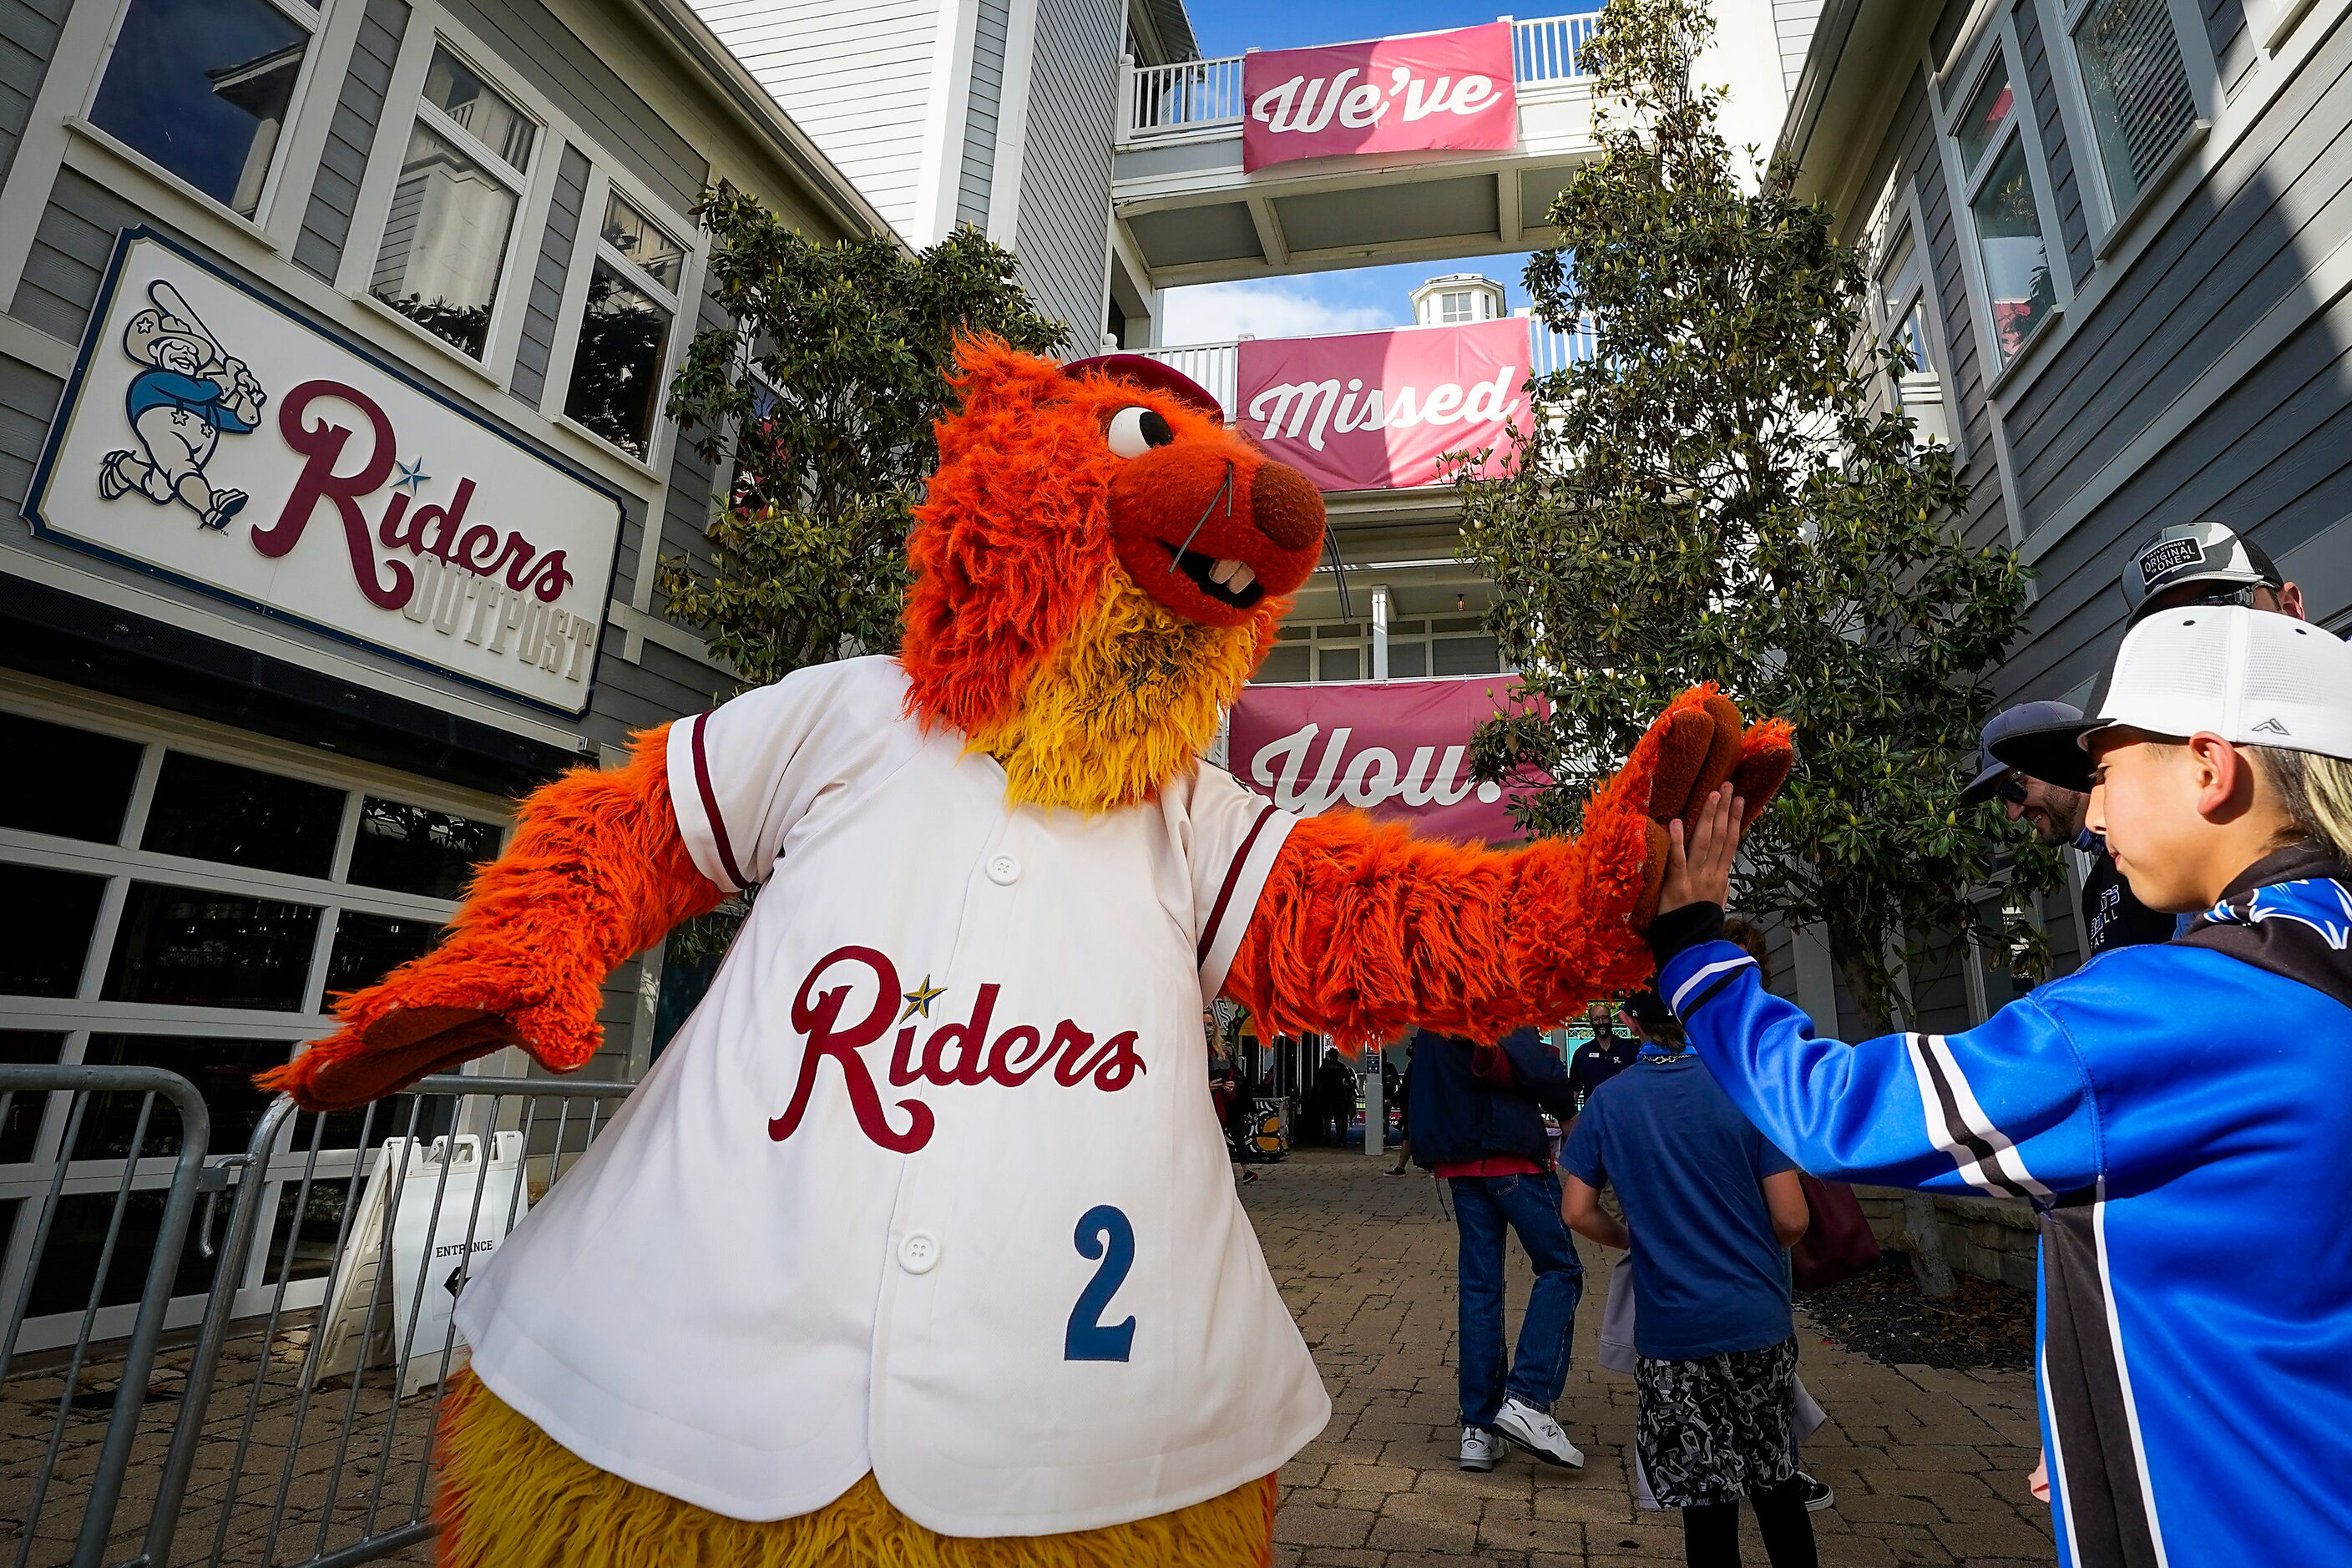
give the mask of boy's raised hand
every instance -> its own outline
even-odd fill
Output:
[[[1658,904],[1660,913],[1701,902],[1727,906],[1729,874],[1742,831],[1745,804],[1734,795],[1732,784],[1725,783],[1706,796],[1696,808],[1691,820],[1677,819],[1669,826],[1668,865]]]

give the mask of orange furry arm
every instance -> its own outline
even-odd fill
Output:
[[[617,964],[684,920],[715,908],[724,894],[692,865],[669,804],[666,726],[639,735],[631,762],[613,771],[577,769],[534,792],[520,806],[516,829],[505,853],[478,871],[442,946],[339,1002],[340,1030],[288,1065],[259,1076],[260,1086],[289,1093],[308,1110],[332,1110],[360,1105],[506,1045],[520,1045],[552,1070],[574,1070],[593,1056],[602,1037],[596,1018],[604,980]]]
[[[1755,817],[1784,782],[1793,759],[1787,725],[1770,721],[1743,731],[1736,708],[1708,687],[1679,697],[1655,722],[1622,769],[1588,803],[1582,837],[1504,851],[1412,837],[1402,826],[1377,826],[1354,813],[1311,818],[1294,827],[1273,868],[1228,974],[1226,989],[1273,1033],[1323,1033],[1351,1047],[1391,1039],[1418,1026],[1490,1041],[1518,1026],[1556,1025],[1598,996],[1643,984],[1655,967],[1641,936],[1654,912],[1664,869],[1665,824],[1730,780]]]

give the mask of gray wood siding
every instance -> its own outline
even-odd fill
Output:
[[[2233,93],[2256,58],[2256,46],[2246,22],[2243,0],[2202,0],[2201,8],[2219,78],[2224,95]]]
[[[394,66],[412,11],[405,0],[368,0],[293,254],[295,261],[322,279],[333,279],[348,238],[366,163],[373,150]]]
[[[60,379],[7,356],[0,356],[0,513],[12,518],[21,515],[18,510],[30,488],[31,475],[65,384]]]
[[[527,80],[579,122],[592,140],[679,211],[692,205],[709,178],[709,162],[538,0],[449,0],[450,14],[498,53],[497,68]]]
[[[2063,122],[2058,88],[2053,69],[2072,68],[2062,53],[2055,58],[2042,34],[2038,6],[2024,4],[2017,8],[2018,32],[2024,57],[2022,64],[2050,172],[2055,212],[2046,216],[2055,221],[2057,239],[2064,256],[2067,274],[2079,284],[2089,273],[2093,257],[2087,213],[2075,166],[2073,150]],[[2100,179],[2096,149],[2091,149],[2083,178]]]
[[[2340,299],[2315,312],[2308,268],[2352,229],[2352,35],[2339,29],[2136,257],[2029,382],[2013,395],[2004,420],[2027,531],[2057,513],[2273,310],[2308,318],[2047,549],[2036,563],[2042,585],[2027,637],[2000,673],[2003,690],[2028,696],[2056,695],[2089,678],[2113,645],[2125,608],[2116,584],[2120,554],[2166,522],[2220,516],[2279,556],[2352,512],[2352,303]]]
[[[28,325],[67,342],[80,342],[112,247],[121,230],[149,221],[141,209],[73,169],[60,169],[35,237],[11,312]]]
[[[0,0],[0,180],[7,174],[70,4],[70,0]]]
[[[564,286],[572,258],[590,167],[587,158],[576,147],[564,147],[550,204],[548,226],[543,236],[527,299],[511,387],[512,395],[529,405],[538,406],[544,391]]]
[[[959,224],[987,226],[993,164],[1000,125],[1010,0],[978,0],[974,50],[964,141],[960,169],[956,217]]]
[[[1106,326],[1105,250],[1111,180],[1112,109],[1123,29],[1123,10],[1110,0],[1038,0],[1024,162],[1017,233],[1021,280],[1042,309],[1069,324],[1076,353],[1092,353]]]

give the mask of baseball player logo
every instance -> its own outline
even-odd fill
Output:
[[[242,360],[226,354],[179,291],[161,279],[149,286],[150,308],[140,310],[126,326],[122,345],[130,358],[146,367],[134,375],[127,392],[127,411],[140,450],[116,449],[101,460],[99,491],[109,501],[134,489],[160,506],[177,500],[197,514],[202,528],[223,530],[249,500],[245,490],[215,487],[205,472],[223,433],[242,434],[256,429],[267,395]]]

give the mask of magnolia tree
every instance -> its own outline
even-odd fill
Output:
[[[2001,911],[1997,963],[2039,973],[2047,952],[2023,910],[2056,879],[2059,863],[1987,807],[1955,804],[1990,697],[1984,676],[2021,628],[2027,574],[2010,550],[1968,545],[1948,525],[1969,498],[1945,447],[1918,444],[1909,422],[1874,394],[1906,364],[1864,329],[1865,260],[1836,239],[1827,208],[1792,197],[1786,168],[1759,174],[1717,131],[1719,94],[1692,74],[1712,26],[1704,0],[1611,0],[1587,47],[1602,119],[1599,156],[1580,169],[1549,214],[1561,237],[1527,272],[1538,315],[1562,331],[1589,319],[1598,332],[1593,357],[1535,382],[1536,435],[1494,478],[1462,477],[1463,555],[1498,587],[1489,620],[1502,649],[1549,706],[1498,719],[1479,732],[1474,754],[1488,778],[1532,767],[1553,780],[1519,808],[1531,831],[1571,831],[1588,789],[1671,695],[1694,681],[1717,681],[1749,711],[1786,716],[1796,727],[1799,771],[1746,844],[1734,892],[1742,910],[1822,929],[1855,1003],[1874,1026],[1914,1014],[1906,981],[1951,959],[1983,910]]]
[[[673,616],[698,630],[753,685],[856,648],[873,651],[896,647],[911,510],[937,458],[932,426],[952,400],[948,377],[957,335],[989,331],[1024,350],[1051,353],[1066,342],[1065,328],[1038,312],[1015,281],[1013,257],[968,226],[915,256],[885,236],[812,242],[749,196],[724,187],[706,195],[697,213],[714,238],[709,274],[714,300],[731,322],[698,332],[670,393],[669,406],[706,459],[732,462],[733,485],[708,526],[709,561],[666,557],[657,577]]]

